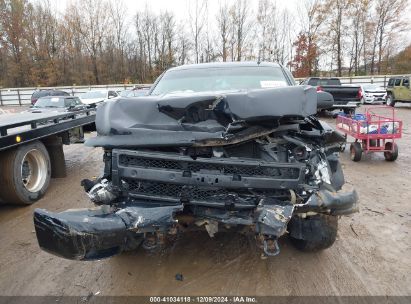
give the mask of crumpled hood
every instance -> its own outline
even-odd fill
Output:
[[[125,147],[174,146],[188,146],[198,141],[209,139],[220,139],[228,135],[253,126],[261,126],[267,128],[273,128],[278,127],[280,118],[297,117],[303,118],[315,114],[317,110],[317,94],[315,88],[308,86],[294,86],[281,88],[252,90],[243,92],[239,92],[212,94],[182,94],[163,96],[152,96],[114,100],[108,101],[98,106],[96,119],[97,137],[89,139],[86,144],[90,146],[116,147],[120,146]]]

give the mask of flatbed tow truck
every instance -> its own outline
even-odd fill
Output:
[[[84,130],[93,131],[96,111],[95,107],[73,112],[57,112],[33,113],[4,114],[0,115],[0,203],[23,205],[29,205],[35,202],[43,196],[47,190],[51,178],[59,178],[67,176],[63,148],[63,144],[80,143],[84,141]]]

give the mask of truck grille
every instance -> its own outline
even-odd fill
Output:
[[[112,179],[113,185],[121,189],[126,196],[142,199],[176,202],[218,204],[223,206],[232,202],[249,206],[255,206],[262,197],[270,197],[283,200],[289,199],[290,194],[287,189],[300,187],[305,177],[304,172],[305,164],[271,163],[252,159],[236,158],[231,159],[221,158],[199,158],[195,160],[187,156],[182,156],[177,154],[141,151],[120,150],[114,149],[112,159]]]
[[[119,166],[132,167],[167,169],[176,170],[198,172],[203,170],[212,171],[217,171],[222,174],[229,175],[256,176],[279,177],[284,176],[288,176],[292,178],[298,178],[299,174],[299,168],[280,168],[267,166],[253,165],[241,165],[219,164],[208,162],[198,162],[194,160],[190,161],[186,160],[175,160],[153,159],[131,155],[122,154],[119,158]]]
[[[197,202],[208,202],[227,201],[228,195],[238,196],[254,204],[258,204],[259,196],[270,196],[278,199],[289,198],[289,192],[286,190],[275,190],[275,189],[267,191],[260,190],[246,191],[239,193],[231,192],[225,189],[194,186],[189,186],[176,184],[153,182],[128,178],[124,178],[123,180],[126,184],[127,190],[133,197],[142,198],[148,197],[154,200],[165,200],[178,202],[182,201]]]

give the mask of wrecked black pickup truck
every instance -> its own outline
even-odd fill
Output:
[[[95,181],[83,180],[82,184],[91,200],[98,207],[54,213],[37,208],[34,213],[35,228],[40,248],[68,259],[87,260],[100,259],[140,246],[149,250],[161,248],[179,233],[192,229],[206,229],[210,236],[229,229],[252,234],[265,255],[272,256],[279,254],[278,239],[287,233],[298,249],[312,251],[328,248],[336,239],[338,216],[356,212],[358,198],[355,190],[342,189],[345,180],[337,154],[345,138],[314,116],[326,98],[320,98],[315,88],[308,86],[295,86],[291,74],[280,65],[265,63],[216,63],[184,66],[168,70],[156,81],[147,97],[121,99],[104,103],[98,107],[96,121],[98,136],[87,141],[86,145],[104,148],[104,173]]]

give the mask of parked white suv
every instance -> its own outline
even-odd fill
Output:
[[[106,101],[108,99],[118,98],[119,96],[117,92],[113,90],[100,90],[96,91],[91,91],[84,93],[79,96],[81,100],[84,104],[90,105],[95,104]]]
[[[361,85],[362,92],[362,96],[361,103],[364,104],[368,104],[385,103],[386,97],[386,90],[382,87],[379,86],[375,84],[363,84],[365,85]]]

